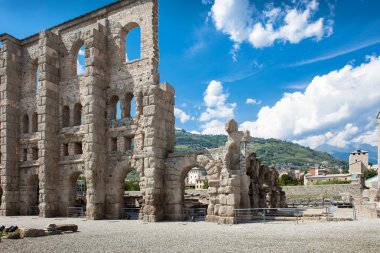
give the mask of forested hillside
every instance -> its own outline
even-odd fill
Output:
[[[247,148],[251,152],[256,152],[263,164],[270,165],[284,165],[293,168],[307,169],[310,165],[319,164],[323,164],[330,167],[341,166],[347,167],[347,162],[341,159],[334,157],[327,153],[313,150],[291,142],[288,142],[275,139],[251,138],[251,141]],[[206,148],[215,148],[224,145],[228,137],[224,135],[202,135],[192,134],[182,130],[176,130],[176,151],[179,152],[200,150]]]

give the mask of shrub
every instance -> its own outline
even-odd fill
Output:
[[[125,191],[140,191],[139,180],[138,178],[133,178],[135,179],[130,179],[125,181],[125,188],[124,186]]]

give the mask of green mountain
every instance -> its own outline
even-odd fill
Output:
[[[347,168],[348,166],[347,162],[339,158],[336,158],[325,152],[318,151],[290,142],[274,139],[252,138],[248,146],[248,151],[255,152],[263,164],[275,166],[284,166],[293,168],[306,170],[313,165],[322,164],[331,167],[339,167],[343,166]],[[178,152],[197,151],[206,148],[215,148],[224,145],[228,137],[224,135],[202,135],[192,134],[182,130],[176,130],[176,143],[175,150]]]

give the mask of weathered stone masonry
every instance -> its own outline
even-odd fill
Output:
[[[245,149],[250,134],[238,131],[236,121],[229,121],[225,128],[230,138],[224,147],[190,154],[173,153],[175,143],[174,112],[174,100],[175,92],[172,86],[166,83],[161,84],[158,71],[159,60],[158,37],[158,0],[130,0],[117,2],[22,40],[17,39],[7,34],[0,35],[3,46],[0,50],[1,116],[0,215],[26,215],[30,206],[38,205],[42,217],[65,216],[68,207],[73,206],[76,194],[75,183],[80,174],[85,174],[87,186],[87,199],[86,214],[89,219],[120,218],[122,213],[125,177],[133,168],[137,169],[141,179],[140,185],[144,198],[141,218],[147,221],[157,221],[165,219],[176,220],[181,219],[183,200],[183,181],[187,172],[194,166],[206,167],[210,180],[210,199],[207,221],[223,223],[234,223],[234,209],[264,206],[277,207],[281,205],[281,189],[271,180],[266,187],[264,182],[259,182],[270,169],[259,165],[253,154],[248,154]],[[141,29],[141,56],[138,60],[126,62],[125,43],[128,32],[137,27]],[[76,72],[76,61],[79,50],[83,45],[85,49],[85,74],[79,77]],[[122,106],[122,118],[117,121],[115,105],[119,100]],[[136,115],[131,117],[131,98],[135,99]],[[36,86],[37,70],[39,71],[39,84]]]

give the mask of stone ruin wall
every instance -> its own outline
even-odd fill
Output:
[[[118,2],[23,40],[19,40],[7,34],[0,36],[3,43],[1,51],[1,126],[1,187],[3,191],[0,211],[2,215],[25,215],[32,201],[33,184],[38,178],[40,215],[46,217],[66,215],[67,206],[72,206],[76,178],[83,173],[87,181],[87,216],[94,219],[119,217],[120,194],[125,176],[132,168],[137,168],[141,178],[141,184],[145,191],[144,218],[150,220],[162,219],[163,214],[161,206],[163,201],[162,184],[155,182],[164,169],[164,159],[174,146],[174,89],[168,84],[159,84],[158,66],[159,62],[158,41],[158,10],[157,1],[141,0]],[[129,31],[137,26],[141,28],[141,59],[125,64],[125,39]],[[114,108],[116,96],[125,108],[133,95],[136,100],[136,117],[130,118],[125,111],[121,122],[115,122]],[[86,71],[84,76],[76,76],[76,56],[81,45],[85,46]],[[75,124],[73,116],[77,105],[81,108],[82,123]],[[126,142],[134,139],[134,152],[123,150]],[[36,91],[35,79],[37,67],[40,71],[40,89]],[[67,106],[70,116],[68,124],[63,122],[62,115]],[[29,129],[24,134],[23,123],[24,116],[29,118]],[[25,162],[20,157],[24,149],[28,150],[28,158]],[[111,142],[117,139],[117,150],[110,150]],[[38,158],[34,160],[29,153],[38,150]],[[84,154],[74,153],[79,143]],[[69,155],[63,156],[64,145],[68,145]]]
[[[235,210],[247,208],[271,208],[286,207],[285,195],[278,183],[278,172],[274,169],[261,164],[254,153],[249,153],[245,150],[250,137],[248,132],[238,131],[238,125],[234,120],[230,120],[226,125],[226,131],[228,134],[228,140],[224,147],[191,153],[173,153],[169,154],[165,176],[166,198],[165,217],[169,220],[181,220],[183,211],[185,190],[184,180],[188,172],[195,167],[203,167],[207,172],[207,176],[209,184],[208,193],[209,201],[207,211],[206,221],[222,224],[233,224],[235,219]]]
[[[0,41],[4,44],[0,50],[1,134],[0,192],[1,196],[0,215],[27,215],[29,207],[37,203],[42,217],[66,216],[67,207],[73,206],[76,192],[76,180],[80,174],[85,174],[87,187],[86,200],[86,214],[89,219],[120,218],[124,192],[124,179],[133,168],[137,169],[140,177],[140,187],[144,198],[141,218],[147,221],[157,221],[165,219],[178,219],[181,213],[183,192],[181,179],[193,165],[205,167],[210,177],[210,199],[207,221],[223,223],[233,223],[233,209],[266,205],[279,201],[278,194],[279,188],[260,176],[263,171],[256,161],[245,150],[249,135],[238,131],[236,121],[228,122],[226,129],[230,137],[225,146],[214,150],[207,150],[199,154],[175,154],[174,101],[175,92],[172,86],[166,83],[160,84],[158,69],[159,59],[158,36],[158,0],[131,0],[117,2],[22,40],[17,39],[7,34],[0,35]],[[141,59],[125,63],[125,40],[130,30],[137,27],[141,28]],[[85,74],[81,77],[76,75],[76,57],[82,44],[85,48]],[[115,104],[118,99],[123,107],[122,120],[115,120]],[[136,116],[130,117],[130,101],[133,96],[136,102]],[[37,68],[40,72],[38,92],[35,81]],[[134,151],[126,148],[134,140]]]

